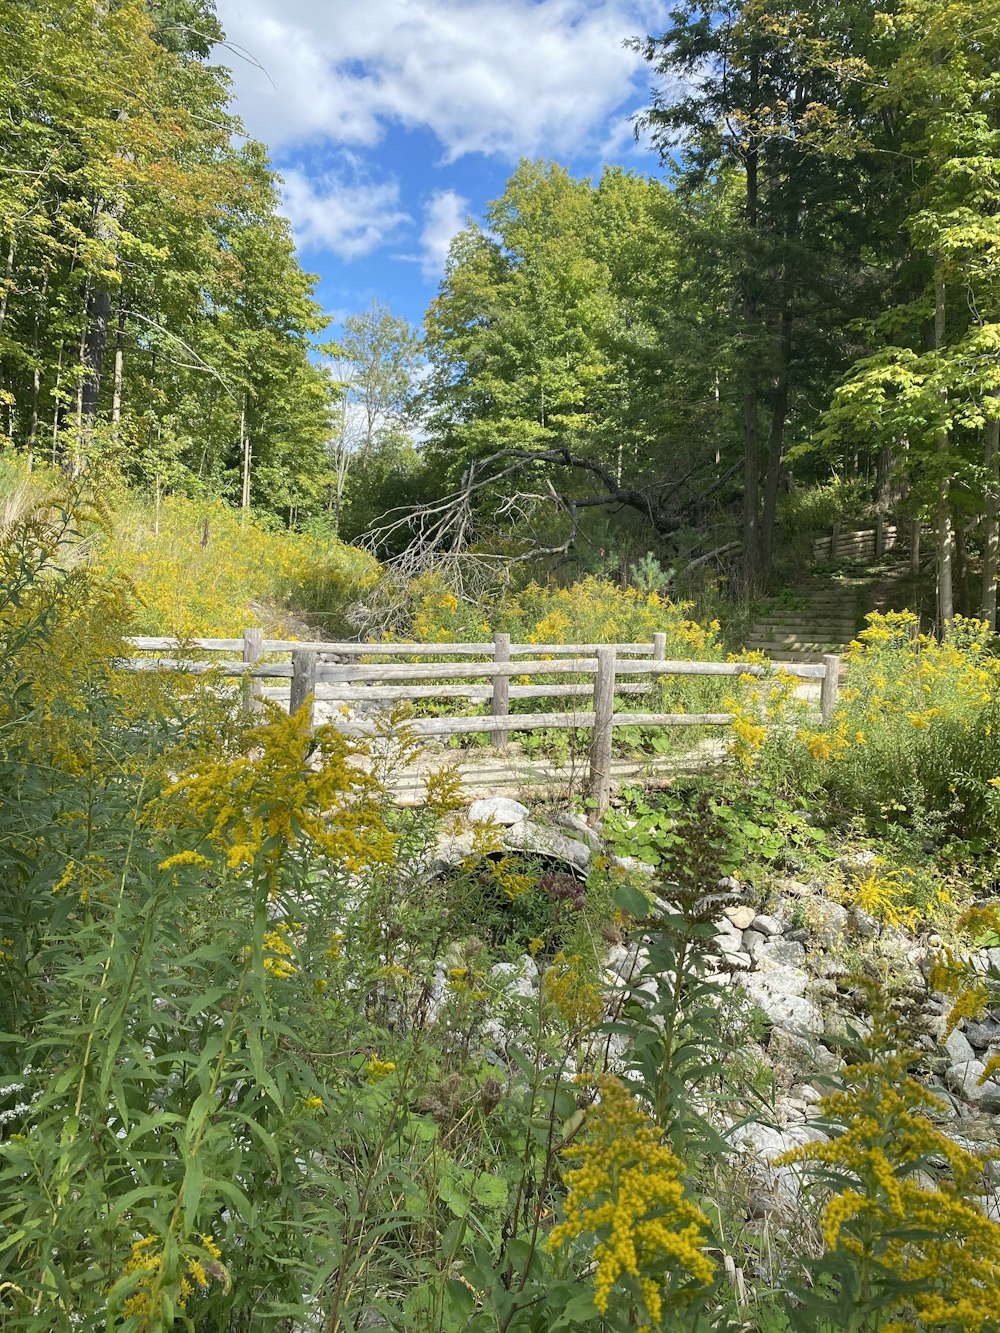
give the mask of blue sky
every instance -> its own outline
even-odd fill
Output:
[[[554,158],[578,175],[597,175],[605,161],[655,173],[656,158],[633,142],[628,117],[646,104],[651,71],[623,42],[665,27],[667,5],[656,0],[260,0],[216,0],[229,45],[222,56],[233,72],[238,109],[250,133],[265,142],[284,181],[284,202],[305,268],[320,275],[319,298],[335,322],[379,299],[417,324],[439,284],[450,237],[499,193],[519,158]]]

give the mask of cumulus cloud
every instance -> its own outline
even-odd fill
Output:
[[[440,277],[443,272],[451,240],[465,225],[468,212],[469,201],[454,190],[449,189],[436,192],[431,198],[425,209],[425,219],[420,238],[421,249],[420,262],[424,276],[431,279]]]
[[[218,0],[218,12],[231,41],[263,64],[267,75],[231,55],[240,106],[251,131],[278,149],[323,138],[341,145],[374,146],[391,123],[432,130],[448,163],[475,151],[513,158],[523,155],[571,156],[601,142],[607,117],[629,97],[641,59],[622,45],[624,37],[655,28],[663,7],[653,0],[429,0],[366,0],[362,14],[355,5],[304,0],[259,0]]]
[[[400,227],[412,220],[409,214],[399,206],[399,186],[395,181],[373,182],[363,181],[349,182],[332,172],[310,177],[297,168],[284,169],[282,194],[285,212],[291,221],[296,242],[301,249],[325,249],[348,261],[368,254],[391,239]]]

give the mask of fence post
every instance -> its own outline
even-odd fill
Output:
[[[317,659],[316,651],[298,650],[292,653],[293,674],[291,684],[289,710],[290,714],[296,713],[308,701],[309,706],[308,719],[310,728],[313,724],[313,708]]]
[[[840,526],[839,522],[835,522],[832,527],[831,534],[831,546],[830,557],[832,563],[838,559],[838,546],[839,542]]]
[[[832,719],[836,706],[839,690],[840,659],[839,655],[831,654],[824,654],[822,660],[826,671],[821,682],[821,714],[823,723],[828,724]]]
[[[654,633],[653,640],[653,660],[659,662],[665,661],[666,657],[666,632]]]
[[[243,662],[249,664],[258,662],[263,654],[263,631],[258,628],[246,628],[243,632]],[[259,709],[262,695],[262,685],[252,674],[246,673],[243,682],[243,710],[251,714]]]
[[[505,675],[492,677],[492,715],[498,717],[506,717],[509,712],[509,692],[510,678]],[[498,664],[510,662],[510,635],[497,633],[494,637],[494,648],[493,661]],[[507,733],[503,731],[491,732],[491,744],[495,747],[505,747],[507,743]]]
[[[885,525],[883,513],[879,512],[876,517],[874,536],[874,556],[877,561],[884,553],[885,549]]]
[[[590,751],[590,793],[596,805],[591,818],[596,822],[607,812],[610,799],[614,697],[616,666],[616,654],[614,646],[597,649],[597,665],[594,682],[593,704],[594,708],[594,721]]]

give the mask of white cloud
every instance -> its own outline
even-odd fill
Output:
[[[606,118],[629,96],[642,59],[621,45],[627,36],[656,28],[663,6],[655,0],[407,0],[367,0],[362,7],[335,0],[218,0],[218,11],[230,40],[264,66],[266,74],[231,53],[240,107],[251,131],[277,149],[323,138],[339,145],[374,146],[390,123],[429,128],[441,143],[446,162],[477,151],[514,159],[523,155],[572,156],[603,141]]]
[[[425,209],[425,222],[420,236],[421,252],[420,257],[421,269],[425,277],[432,279],[439,278],[443,273],[451,240],[465,225],[468,212],[469,201],[455,191],[449,189],[436,192],[431,198]]]
[[[377,183],[364,181],[349,183],[333,172],[311,177],[295,168],[283,171],[284,185],[282,191],[285,212],[291,221],[296,243],[302,249],[323,248],[348,261],[364,256],[387,242],[403,224],[411,221],[410,215],[399,207],[399,185],[393,181]]]

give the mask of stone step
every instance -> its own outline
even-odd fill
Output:
[[[768,640],[749,638],[746,645],[751,650],[769,653],[777,651],[802,652],[831,652],[844,653],[849,647],[849,641],[814,639],[795,636],[787,636]]]
[[[797,617],[769,617],[760,619],[754,622],[754,633],[775,628],[789,632],[806,631],[821,635],[828,635],[831,631],[836,635],[845,634],[850,637],[856,632],[857,622],[852,618],[841,619]]]

